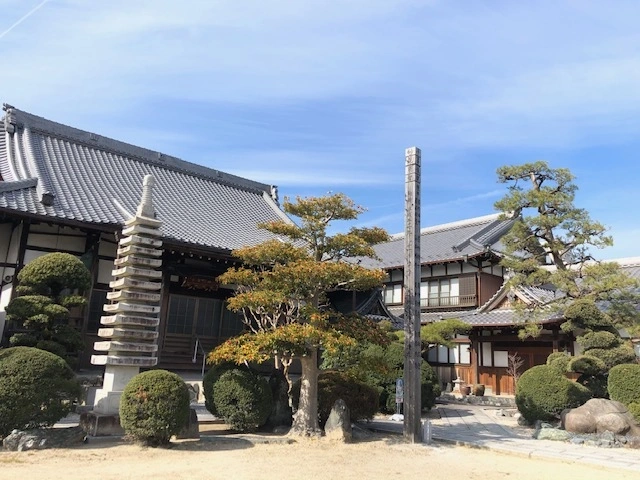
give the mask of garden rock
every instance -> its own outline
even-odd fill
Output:
[[[325,435],[327,439],[336,441],[349,442],[352,440],[352,430],[349,409],[346,404],[342,399],[337,399],[332,408],[328,419],[325,425]]]
[[[52,448],[64,448],[85,442],[87,437],[83,429],[76,425],[75,427],[50,429],[36,429],[24,431],[15,430],[9,435],[3,439],[3,446],[6,450],[15,451],[21,451]]]
[[[576,433],[611,432],[615,434],[625,434],[640,435],[640,428],[635,423],[634,419],[623,404],[615,401],[598,398],[589,400],[582,406],[563,412],[562,419],[562,425],[566,431]]]
[[[542,428],[537,430],[535,436],[539,440],[543,440],[566,441],[571,438],[571,434],[567,431],[555,428]]]

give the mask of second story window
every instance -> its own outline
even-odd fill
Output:
[[[436,279],[422,282],[421,287],[421,306],[426,307],[454,307],[460,305],[460,301],[459,282],[458,278],[450,278],[448,279]]]
[[[385,304],[401,304],[403,301],[403,293],[402,284],[387,284],[384,289],[384,300]]]

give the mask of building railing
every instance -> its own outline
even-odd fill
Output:
[[[466,295],[432,298],[422,298],[419,305],[423,308],[438,308],[461,307],[465,307],[476,306],[476,297],[475,293],[470,295]]]

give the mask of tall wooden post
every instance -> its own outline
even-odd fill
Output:
[[[404,369],[404,438],[414,443],[422,442],[420,369],[421,363],[420,322],[420,272],[421,268],[420,257],[420,171],[421,153],[419,148],[412,147],[405,150],[406,179],[405,186],[405,252],[404,275],[404,312],[405,334]]]

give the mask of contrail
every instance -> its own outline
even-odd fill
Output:
[[[39,4],[18,20],[7,29],[0,34],[0,39],[1,39],[19,25],[25,20],[37,11],[43,6],[51,0],[44,0]]]

